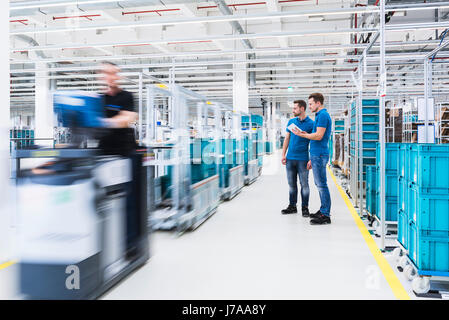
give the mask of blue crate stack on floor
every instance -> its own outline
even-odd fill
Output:
[[[376,144],[379,140],[379,99],[362,99],[362,151],[363,181],[366,181],[366,166],[371,165],[376,165]],[[356,142],[356,104],[354,101],[351,106],[351,122],[350,145],[350,168],[351,172],[355,172],[355,153],[357,149]]]
[[[366,207],[367,213],[371,216],[373,216],[377,214],[377,204],[376,200],[377,192],[377,173],[376,166],[367,166],[366,169],[366,186],[365,190],[366,198]]]
[[[407,178],[406,173],[408,158],[408,150],[411,144],[406,144],[402,143],[399,147],[398,158],[397,156],[398,170],[398,236],[398,240],[405,249],[408,249],[408,221],[409,221],[407,213],[408,185],[409,182]]]
[[[449,146],[445,145],[423,144],[410,144],[406,150],[405,159],[406,163],[405,174],[407,197],[405,201],[405,211],[403,219],[407,219],[407,223],[403,222],[399,225],[400,232],[398,236],[400,242],[406,242],[404,246],[408,251],[408,255],[418,269],[420,275],[436,275],[449,276]],[[404,241],[404,233],[407,239]]]
[[[400,146],[402,144],[396,143],[386,143],[385,146],[385,221],[390,222],[397,222],[399,199],[398,193],[399,173],[399,165],[398,161]],[[380,162],[381,158],[380,153],[380,144],[377,142],[376,151],[376,157],[377,161],[376,172],[376,186],[377,190],[376,195],[376,205],[380,204]],[[380,211],[376,209],[376,215],[380,220]]]

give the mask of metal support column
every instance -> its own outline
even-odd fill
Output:
[[[151,143],[150,142],[155,140],[156,136],[156,124],[155,111],[154,94],[154,90],[151,86],[147,86],[146,111],[146,136],[145,143],[147,146]]]
[[[143,137],[142,128],[143,130],[143,77],[142,73],[139,73],[138,88],[138,93],[139,97],[138,104],[138,139],[140,144],[142,143]],[[148,123],[148,118],[146,120]]]
[[[385,159],[385,109],[386,83],[387,79],[385,55],[386,44],[385,33],[385,0],[380,0],[380,93],[380,102],[379,106],[380,122],[380,140],[379,138],[380,146],[380,202],[381,238],[381,250],[385,250],[385,235],[386,231],[385,226]]]
[[[357,149],[355,153],[356,154],[357,168],[357,176],[358,182],[357,191],[358,199],[356,203],[359,208],[359,215],[362,216],[363,214],[363,128],[362,124],[363,100],[363,78],[362,65],[360,62],[358,69],[358,94],[356,106],[356,115],[357,137]]]
[[[424,91],[425,109],[425,142],[429,143],[428,131],[429,121],[428,117],[429,101],[428,101],[431,96],[432,88],[432,63],[428,60],[430,59],[426,57],[424,60],[424,74],[425,80],[424,78],[425,87]]]

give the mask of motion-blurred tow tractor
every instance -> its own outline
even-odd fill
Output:
[[[149,259],[147,219],[147,178],[151,177],[151,167],[144,167],[143,162],[153,153],[148,149],[139,149],[132,158],[102,154],[101,149],[79,148],[81,140],[97,136],[100,128],[103,107],[101,96],[85,92],[70,92],[54,93],[54,108],[60,126],[72,128],[76,144],[57,148],[40,148],[34,147],[14,151],[19,223],[20,292],[28,299],[77,299],[96,298]],[[44,165],[26,167],[31,158],[35,161],[47,160]]]

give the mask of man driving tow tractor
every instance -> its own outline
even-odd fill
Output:
[[[104,96],[104,110],[106,118],[102,120],[107,128],[105,134],[100,140],[99,147],[104,153],[117,155],[130,156],[137,148],[134,130],[130,125],[138,120],[138,115],[134,110],[134,101],[132,93],[120,88],[117,83],[121,78],[119,74],[120,68],[115,64],[111,62],[102,62],[101,70],[102,80],[104,80],[107,86]]]

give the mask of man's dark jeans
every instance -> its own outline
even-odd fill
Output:
[[[302,207],[308,207],[310,190],[309,187],[309,170],[307,170],[307,161],[297,160],[293,160],[287,159],[286,166],[288,183],[289,185],[289,202],[290,206],[296,206],[298,197],[298,190],[297,183],[298,175],[300,180],[301,188],[301,193]]]

